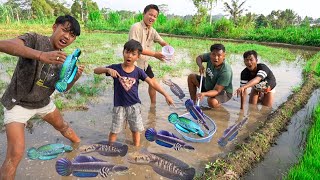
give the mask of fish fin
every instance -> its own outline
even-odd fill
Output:
[[[121,149],[122,149],[120,155],[122,157],[126,155],[128,151],[128,146],[127,145],[123,145]]]
[[[98,172],[85,172],[79,171],[75,171],[71,174],[73,174],[73,176],[80,177],[96,177],[98,174]]]
[[[78,163],[83,162],[106,162],[100,159],[98,159],[92,156],[77,156],[74,160],[74,162],[80,162]]]
[[[229,137],[228,140],[231,141],[238,135],[238,131],[236,131],[236,132],[232,134],[233,135]]]
[[[162,146],[170,148],[174,146],[170,144],[159,140],[156,140],[156,143]]]
[[[220,138],[218,141],[218,144],[223,147],[229,142],[224,139],[225,138]]]
[[[157,133],[155,129],[153,128],[148,128],[145,132],[145,136],[148,141],[152,141],[151,142],[156,140]]]
[[[38,159],[43,160],[49,160],[54,159],[58,157],[58,154],[56,154],[54,155],[40,156],[39,155]]]
[[[175,127],[185,133],[189,133],[189,131],[178,124],[175,124]]]
[[[157,156],[160,158],[165,159],[165,160],[170,162],[177,166],[186,169],[184,168],[189,168],[189,165],[182,161],[172,156],[167,154],[157,153],[150,153]]]
[[[72,162],[69,160],[65,158],[62,158],[57,160],[55,165],[56,171],[59,175],[64,176],[69,176],[72,172],[71,165],[72,167]]]
[[[195,175],[195,169],[193,168],[188,168],[184,170],[184,174],[182,178],[179,179],[189,180],[193,179]]]
[[[27,155],[30,159],[34,160],[39,158],[39,153],[38,153],[36,148],[33,147],[27,150]]]
[[[67,82],[68,84],[72,82],[75,77],[78,70],[78,66],[77,68],[76,64],[72,73],[68,79]]]

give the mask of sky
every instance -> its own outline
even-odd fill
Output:
[[[250,12],[258,14],[262,14],[266,15],[270,14],[272,10],[279,10],[292,9],[296,13],[303,18],[307,16],[314,18],[320,18],[320,13],[319,6],[316,5],[317,0],[247,0],[243,6]],[[145,6],[149,4],[158,4],[156,5],[164,4],[168,4],[169,14],[182,15],[192,15],[196,13],[196,9],[191,0],[92,0],[98,3],[99,7],[105,7],[109,8],[113,10],[127,10],[139,12],[140,11],[142,12]],[[230,0],[225,0],[223,1],[218,1],[213,10],[213,14],[225,14],[223,6],[223,2],[230,2]],[[72,3],[72,0],[67,0],[67,2]],[[239,2],[243,2],[243,0],[239,0]]]

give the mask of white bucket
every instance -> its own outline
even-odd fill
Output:
[[[174,53],[175,50],[174,49],[172,46],[166,45],[167,46],[163,46],[162,49],[162,53],[165,57],[165,60],[169,62],[170,61],[172,60]]]

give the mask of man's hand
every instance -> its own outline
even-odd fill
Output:
[[[63,64],[67,56],[67,54],[65,52],[61,51],[52,51],[48,52],[40,52],[38,59],[39,61],[49,64]]]
[[[166,99],[167,104],[170,106],[173,105],[171,106],[175,106],[174,103],[174,102],[171,96],[170,97],[169,95],[165,97]]]
[[[234,94],[235,95],[236,94],[238,98],[239,95],[242,96],[245,90],[245,88],[243,87],[239,87]]]
[[[160,52],[155,52],[154,57],[160,60],[160,61],[164,61],[165,60],[165,56]]]
[[[79,67],[78,65],[78,70],[74,79],[74,81],[77,81],[79,79],[83,72],[85,67],[84,65],[80,65]]]
[[[201,63],[201,67],[200,65],[199,68],[200,75],[203,74],[204,74],[205,69],[203,65]]]
[[[202,101],[202,100],[205,96],[205,94],[203,93],[198,93],[197,95],[197,99],[201,101]]]

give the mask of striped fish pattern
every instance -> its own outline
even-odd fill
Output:
[[[79,148],[80,152],[84,154],[87,153],[93,152],[97,152],[101,155],[106,156],[122,156],[122,157],[126,155],[128,150],[128,146],[127,145],[116,142],[115,142],[111,144],[107,141],[101,141],[99,142],[94,144],[88,145],[84,145]]]

